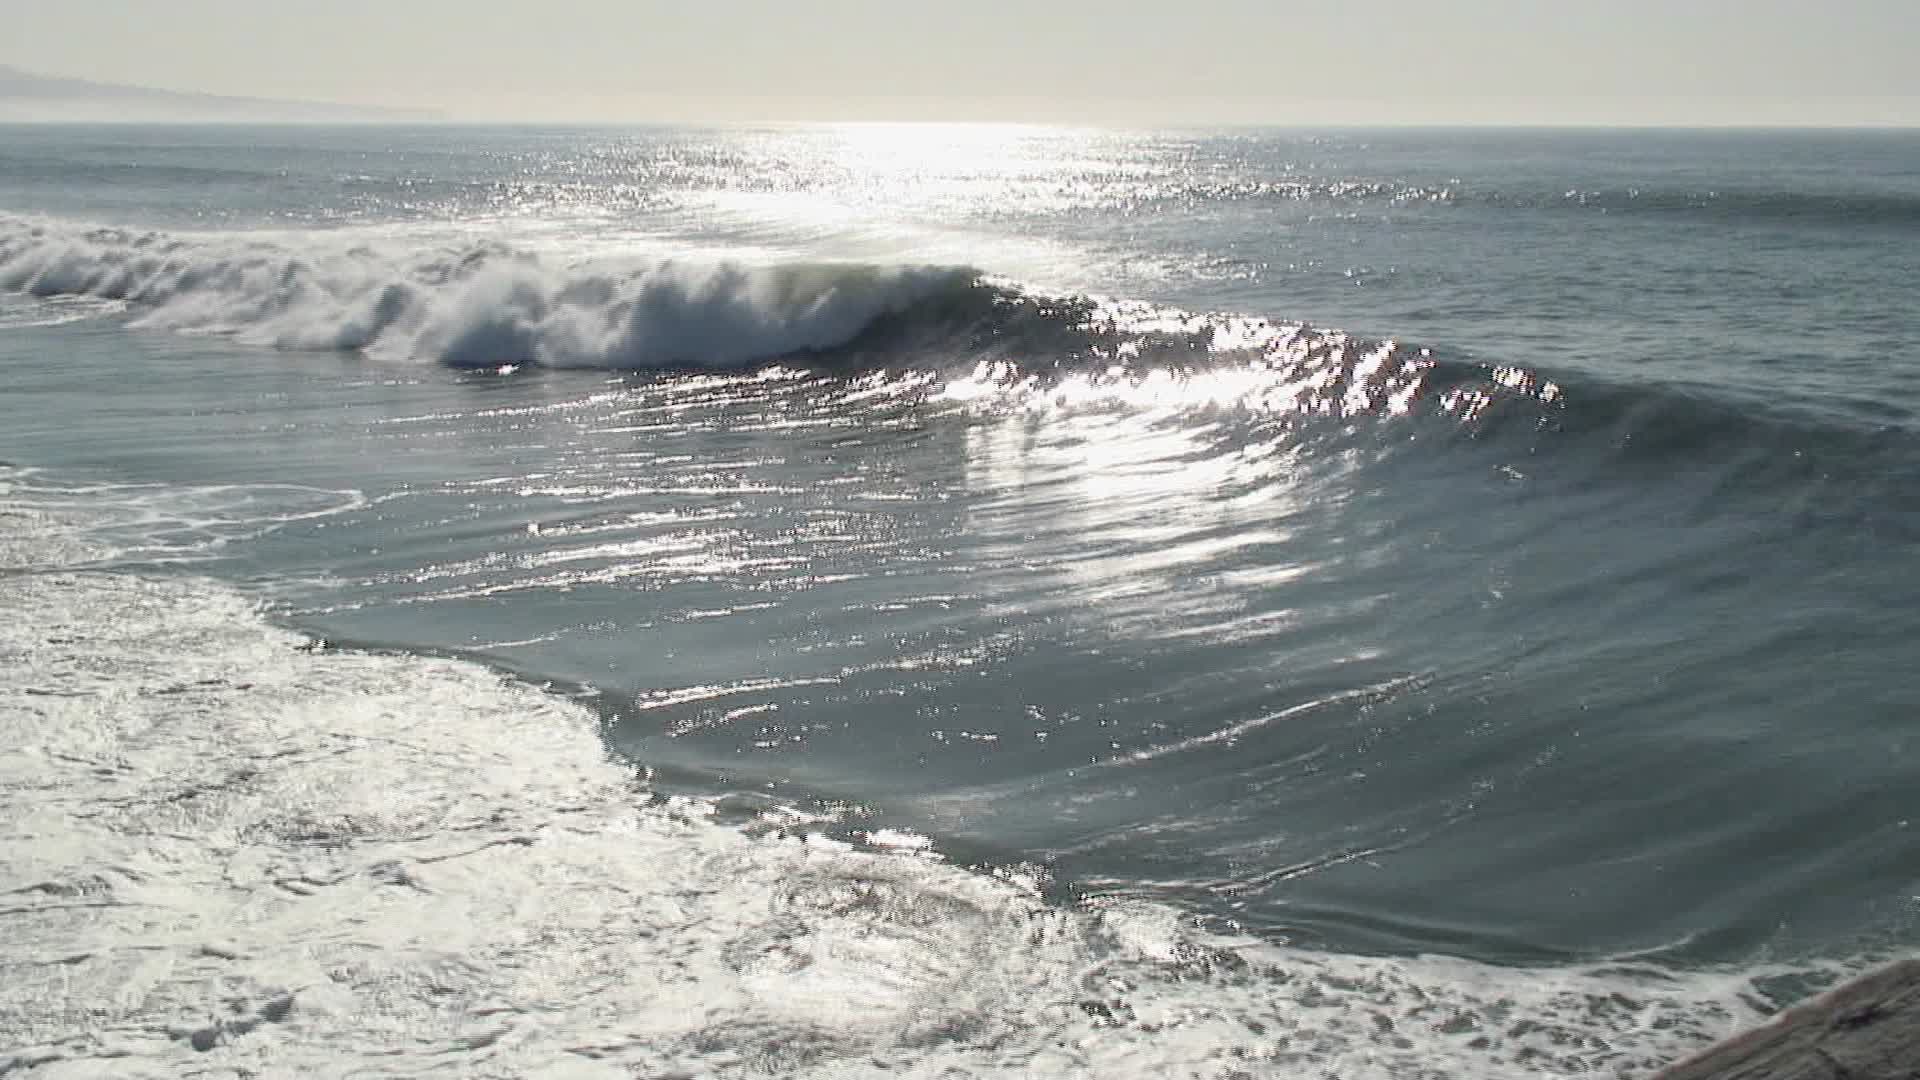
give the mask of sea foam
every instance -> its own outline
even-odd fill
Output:
[[[139,326],[231,335],[252,343],[287,349],[363,350],[381,357],[427,360],[461,367],[724,368],[843,346],[885,318],[945,297],[963,299],[980,287],[976,271],[954,267],[882,267],[856,264],[794,263],[761,266],[681,260],[554,264],[533,253],[487,244],[396,253],[319,232],[293,243],[242,234],[186,236],[0,217],[0,289],[46,298],[84,297],[127,304]]]

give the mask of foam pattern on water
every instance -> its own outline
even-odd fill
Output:
[[[1143,903],[1050,904],[1021,874],[964,869],[894,835],[859,844],[823,835],[803,816],[769,812],[742,828],[720,804],[655,796],[632,767],[605,752],[593,716],[569,701],[461,661],[333,652],[263,622],[254,599],[208,579],[44,568],[120,546],[162,492],[144,488],[59,486],[36,477],[32,490],[65,492],[62,509],[0,515],[14,570],[0,579],[0,804],[0,1072],[42,1077],[292,1075],[994,1077],[1508,1077],[1637,1075],[1761,1017],[1765,971],[1684,973],[1637,965],[1512,970],[1446,958],[1364,958],[1207,936],[1175,909]],[[175,506],[225,505],[188,489]]]
[[[0,466],[0,570],[96,567],[119,563],[162,564],[196,562],[219,556],[231,544],[257,537],[290,524],[364,507],[364,497],[357,491],[279,484],[181,486],[111,481],[54,480],[38,470]]]

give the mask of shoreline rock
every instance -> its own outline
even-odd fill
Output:
[[[1920,1077],[1920,960],[1906,960],[1855,980],[1785,1012],[1769,1024],[1733,1037],[1702,1053],[1660,1071],[1650,1080],[1913,1080]]]

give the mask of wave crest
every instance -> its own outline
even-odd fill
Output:
[[[1530,418],[1557,404],[1557,387],[1523,371],[1438,362],[1427,350],[1243,315],[1188,312],[1146,303],[1034,294],[966,267],[806,263],[763,265],[678,260],[560,265],[499,243],[429,249],[402,256],[309,233],[295,244],[247,234],[191,236],[0,217],[0,289],[51,299],[111,302],[129,311],[134,326],[233,336],[254,344],[292,350],[359,351],[378,358],[482,369],[737,370],[800,357],[856,368],[929,367],[953,374],[946,395],[1025,406],[1041,401],[1249,408],[1257,412],[1339,416],[1404,413],[1422,399],[1461,419],[1477,420],[1500,403],[1519,399]]]
[[[881,320],[929,303],[945,306],[991,290],[971,268],[803,264],[761,267],[673,260],[620,266],[550,266],[535,255],[493,244],[396,258],[364,246],[296,252],[259,239],[216,239],[0,219],[0,289],[47,297],[90,297],[132,304],[137,325],[235,336],[250,342],[288,349],[363,350],[378,356],[427,360],[465,367],[725,368],[844,346]]]

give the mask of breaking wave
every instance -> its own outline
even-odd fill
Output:
[[[844,346],[883,320],[917,310],[979,310],[993,303],[994,290],[966,268],[807,264],[760,267],[668,261],[622,265],[552,267],[533,254],[493,244],[396,256],[362,245],[293,250],[262,239],[200,237],[0,219],[0,289],[46,298],[87,297],[128,303],[138,326],[227,335],[287,350],[363,350],[376,356],[419,359],[463,367],[724,368]]]
[[[1470,418],[1515,395],[1551,407],[1558,389],[1526,371],[1438,363],[1426,351],[1256,317],[1188,312],[1141,302],[1039,295],[961,267],[794,263],[765,266],[670,261],[554,266],[535,254],[496,244],[426,251],[403,257],[310,235],[299,252],[262,237],[176,235],[0,218],[0,289],[99,312],[127,310],[133,326],[222,335],[281,350],[357,350],[379,358],[504,371],[527,366],[623,370],[740,370],[803,357],[848,367],[933,366],[958,375],[952,386],[1026,395],[1076,382],[1095,396],[1139,398],[1170,378],[1234,404],[1269,411],[1341,415],[1402,412],[1427,391],[1445,409]]]
[[[1911,411],[1890,402],[1838,402],[1833,415],[1794,418],[1729,386],[1621,385],[1582,375],[1575,389],[1526,367],[1447,361],[1422,348],[1257,317],[1189,312],[1144,302],[1041,295],[969,268],[828,263],[745,264],[672,260],[558,264],[499,243],[394,253],[309,233],[298,246],[243,234],[188,236],[0,217],[0,289],[44,300],[43,310],[13,313],[13,326],[43,325],[126,310],[133,326],[222,335],[281,349],[360,351],[375,357],[492,370],[544,367],[629,371],[750,370],[780,361],[813,361],[852,371],[897,367],[939,371],[950,392],[1032,401],[1067,393],[1137,405],[1176,385],[1181,400],[1271,413],[1346,416],[1428,409],[1483,425],[1595,433],[1630,456],[1669,458],[1730,446],[1856,445],[1914,420]]]

